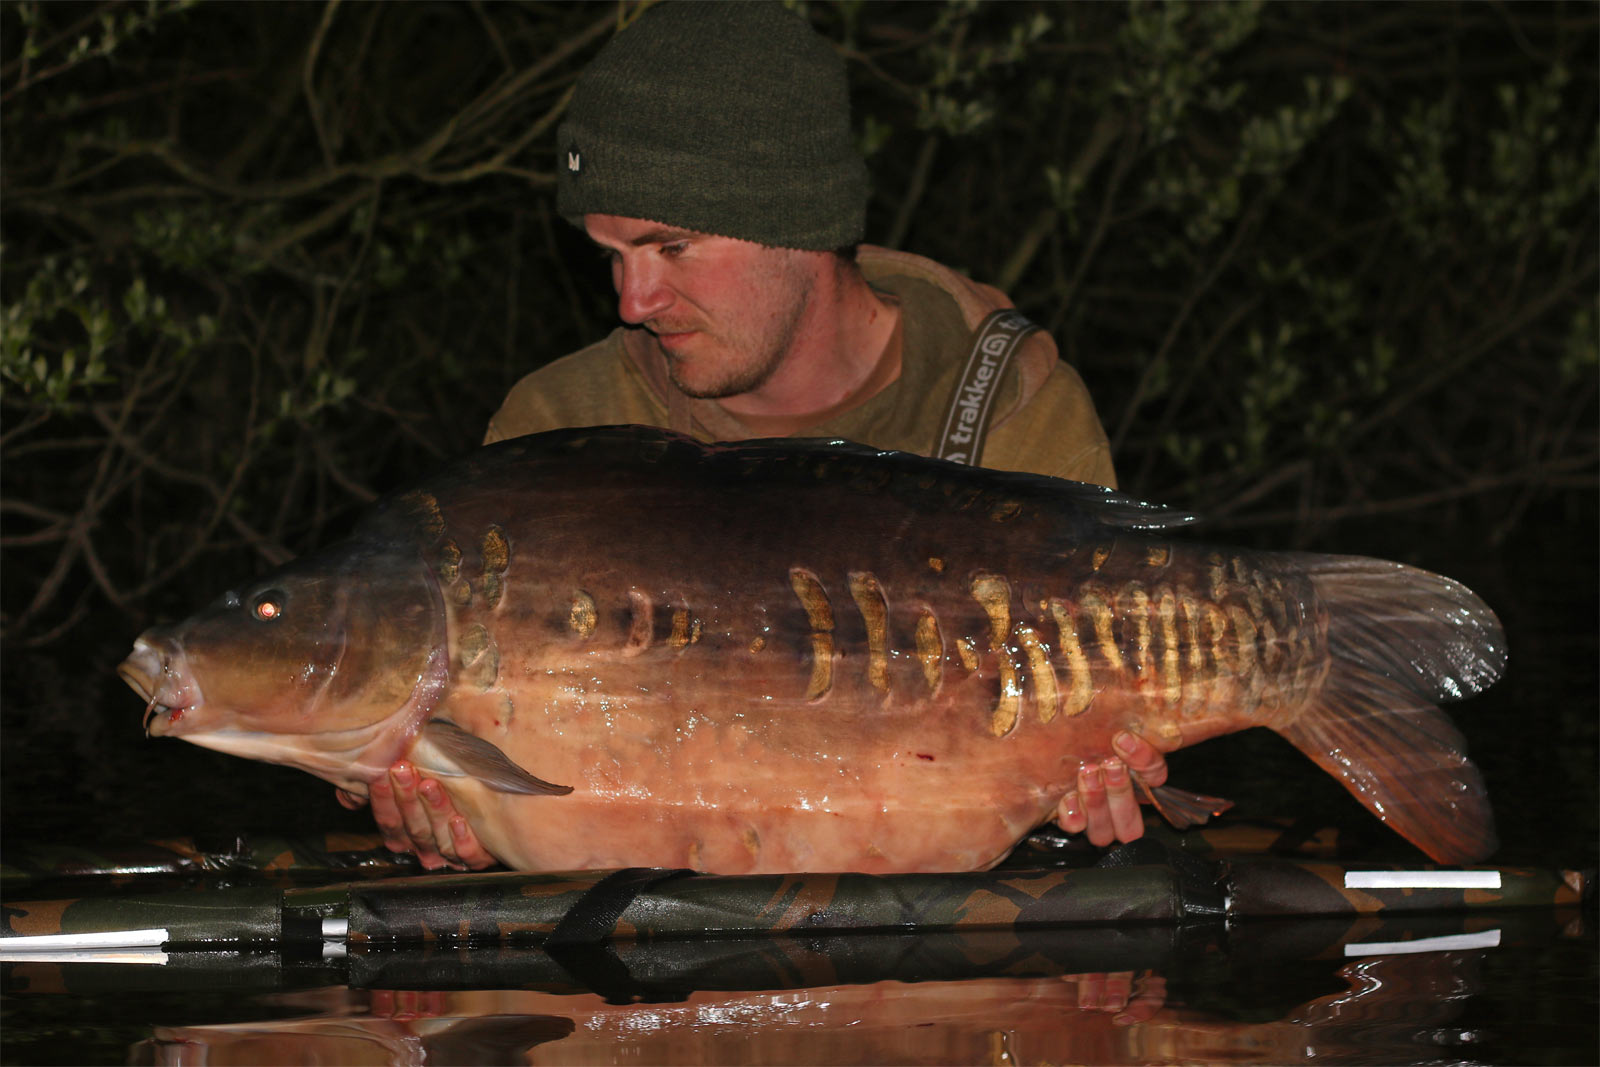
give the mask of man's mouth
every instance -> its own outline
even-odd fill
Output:
[[[664,344],[680,343],[700,331],[690,327],[679,327],[675,324],[648,323],[647,327],[657,340]]]
[[[688,331],[679,333],[657,334],[656,339],[659,346],[668,357],[677,358],[686,355],[685,347],[696,335],[694,331]]]

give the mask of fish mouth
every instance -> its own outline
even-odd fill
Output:
[[[117,669],[118,674],[146,703],[142,727],[147,738],[171,734],[182,718],[200,702],[194,698],[194,686],[183,682],[173,664],[174,655],[166,654],[142,636],[136,642],[133,652]]]

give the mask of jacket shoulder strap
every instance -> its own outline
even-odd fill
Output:
[[[1025,338],[1041,328],[1014,309],[1008,308],[992,312],[978,326],[963,372],[957,382],[934,454],[938,458],[975,466],[981,456],[995,393],[1013,354]]]

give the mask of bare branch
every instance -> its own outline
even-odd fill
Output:
[[[320,23],[311,41],[303,67],[302,82],[306,103],[323,157],[325,166],[332,170],[335,166],[335,149],[326,130],[321,113],[321,108],[316,95],[314,81],[315,66],[323,44],[341,0],[327,0]]]

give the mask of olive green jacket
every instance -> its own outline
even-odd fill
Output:
[[[857,260],[870,285],[899,299],[903,313],[900,377],[861,404],[804,429],[797,436],[846,438],[877,448],[932,454],[940,435],[977,326],[992,311],[1013,306],[997,289],[972,281],[923,257],[862,245]],[[618,328],[603,340],[525,376],[512,389],[488,426],[486,443],[535,432],[571,426],[636,423],[675,429],[704,441],[737,440],[758,436],[715,401],[689,398],[670,384],[662,357],[642,329]],[[1084,384],[1045,331],[1037,331],[1019,346],[998,389],[981,463],[990,468],[1027,471],[1116,487],[1109,445]]]

